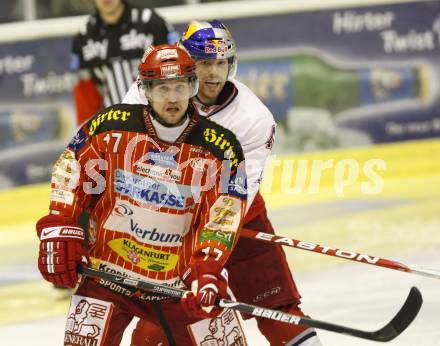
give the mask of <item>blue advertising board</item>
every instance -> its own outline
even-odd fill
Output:
[[[67,144],[74,131],[74,113],[71,92],[76,76],[69,72],[70,46],[70,38],[58,38],[34,41],[4,44],[0,44],[0,188],[18,185],[40,182],[49,180],[52,166]]]
[[[282,14],[268,17],[243,18],[226,21],[235,36],[239,50],[238,79],[245,81],[272,111],[279,125],[278,137],[283,151],[298,151],[364,145],[434,137],[440,137],[440,2],[417,2],[365,7]]]

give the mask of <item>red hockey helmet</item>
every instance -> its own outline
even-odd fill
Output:
[[[151,83],[158,80],[182,79],[187,78],[192,90],[191,97],[196,95],[198,90],[198,80],[195,71],[195,62],[187,52],[185,49],[176,45],[164,44],[161,45],[148,47],[143,56],[138,68],[138,76],[141,81],[148,98],[151,87]]]

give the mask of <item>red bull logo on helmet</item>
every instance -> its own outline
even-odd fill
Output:
[[[225,40],[219,39],[214,39],[210,40],[207,40],[207,44],[205,47],[205,53],[210,54],[227,53],[229,48]]]

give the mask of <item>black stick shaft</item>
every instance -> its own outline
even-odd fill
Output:
[[[279,311],[225,299],[218,299],[217,306],[224,308],[229,308],[258,317],[266,318],[286,323],[298,325],[302,325],[348,335],[365,339],[384,342],[389,341],[395,338],[409,326],[416,316],[422,304],[422,297],[419,290],[413,286],[403,306],[393,319],[381,329],[372,332],[355,329],[348,327],[300,316],[293,315]],[[85,267],[79,267],[78,272],[88,276],[100,278],[119,284],[169,296],[175,298],[180,298],[184,295],[186,291],[181,289],[175,288],[146,281],[129,278]]]

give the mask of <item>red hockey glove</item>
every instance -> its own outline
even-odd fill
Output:
[[[191,290],[181,298],[181,305],[188,317],[196,319],[212,318],[220,314],[221,309],[215,306],[215,303],[218,298],[227,298],[228,276],[227,270],[223,268],[218,262],[211,260],[210,261],[198,262],[189,266],[182,278],[184,282]]]
[[[78,281],[78,275],[76,271],[78,265],[83,262],[87,263],[87,253],[83,246],[85,237],[85,231],[77,225],[73,219],[57,215],[47,215],[39,220],[36,225],[37,233],[40,239],[40,246],[38,262],[38,268],[44,279],[58,286],[65,286],[74,288]]]

